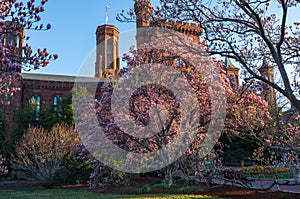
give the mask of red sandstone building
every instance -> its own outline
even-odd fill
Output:
[[[14,95],[13,99],[4,100],[0,107],[0,111],[6,122],[5,128],[7,133],[11,132],[15,125],[13,123],[13,111],[16,106],[27,103],[31,100],[35,100],[39,105],[39,110],[43,106],[48,106],[55,105],[57,101],[67,96],[74,86],[75,77],[71,76],[36,74],[23,73],[23,79],[20,86],[22,90]],[[95,64],[95,77],[85,78],[81,78],[80,81],[88,83],[97,83],[101,85],[105,82],[118,77],[120,70],[120,60],[118,51],[119,37],[119,32],[117,27],[105,24],[97,27],[96,32],[96,38],[97,50]],[[151,13],[151,3],[147,0],[136,0],[134,7],[136,15],[136,28],[151,27],[159,27],[172,29],[188,35],[196,41],[194,42],[199,42],[199,37],[202,31],[200,25],[171,21],[166,21],[159,23],[152,22],[150,17]],[[233,65],[228,59],[226,62],[226,68],[228,75],[232,76],[236,84],[239,85],[239,80],[238,75],[239,69],[233,66]],[[6,42],[11,45],[15,45],[19,48],[22,44],[20,34],[15,33],[8,35]],[[138,45],[148,41],[146,36],[137,31],[136,37]],[[94,97],[101,96],[101,88],[99,85]],[[268,75],[270,71],[267,67],[261,70],[262,72],[267,71]],[[5,137],[9,138],[9,134]]]

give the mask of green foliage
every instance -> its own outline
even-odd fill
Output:
[[[142,194],[149,193],[152,189],[151,185],[147,184],[146,183],[143,187],[138,189],[138,193]]]
[[[42,109],[38,110],[39,119],[37,120],[35,116],[37,115],[37,101],[31,100],[24,104],[16,107],[13,113],[13,123],[17,124],[17,128],[12,131],[10,142],[10,152],[14,153],[15,145],[22,137],[25,131],[30,126],[34,127],[37,126],[41,126],[48,130],[50,130],[55,124],[59,123],[63,123],[68,125],[72,125],[73,121],[72,95],[72,92],[60,102],[60,100],[58,105],[62,107],[56,110],[54,106],[46,107],[46,105],[42,104]]]
[[[175,187],[171,186],[170,186],[165,183],[164,183],[161,181],[157,181],[155,182],[150,184],[146,184],[141,187],[125,187],[120,189],[125,190],[129,190],[134,191],[139,194],[144,194],[148,193],[152,191],[164,189],[171,189]],[[202,190],[202,189],[199,182],[192,180],[183,180],[181,179],[179,183],[176,183],[176,188],[178,188],[178,192],[182,192],[189,193],[194,191],[198,191]]]
[[[145,194],[150,192],[154,190],[161,189],[170,189],[173,187],[168,185],[167,184],[162,182],[163,181],[159,181],[149,184],[145,184],[141,187],[135,187],[139,185],[137,184],[133,187],[128,187],[120,188],[123,190],[129,190],[134,191],[139,194]],[[131,184],[132,186],[135,184]]]
[[[44,116],[46,113],[46,109],[40,109],[38,115],[39,115],[39,119],[38,121],[36,117],[37,113],[37,105],[35,101],[30,100],[26,103],[22,105],[17,106],[14,111],[13,114],[13,121],[16,125],[17,123],[17,128],[12,131],[11,138],[10,143],[11,141],[11,148],[14,149],[15,147],[16,142],[19,142],[25,132],[25,130],[29,128],[29,126],[38,126],[42,124],[43,124],[43,120]]]
[[[287,193],[281,193],[280,196],[281,199],[289,199],[289,197]]]
[[[55,173],[50,179],[45,182],[43,186],[46,187],[74,184],[86,184],[89,178],[90,174],[92,170],[89,164],[88,164],[81,160],[78,160],[74,157],[65,157],[61,168],[57,171]]]
[[[175,180],[175,184],[179,186],[183,186],[181,187],[186,186],[196,186],[200,185],[200,182],[199,182],[195,180],[180,179],[176,181]]]
[[[45,117],[44,127],[48,129],[50,129],[57,123],[63,122],[64,123],[70,125],[72,125],[74,121],[73,112],[72,98],[73,92],[70,92],[66,98],[62,98],[62,100],[58,100],[57,104],[56,106],[52,105],[47,112],[47,114]]]
[[[240,166],[242,160],[245,164],[247,166],[252,164],[253,163],[249,160],[254,150],[257,146],[255,142],[250,136],[245,139],[242,139],[236,136],[233,136],[229,142],[227,138],[223,136],[220,139],[223,144],[227,146],[224,150],[224,154],[222,154],[222,157],[225,165],[229,166],[233,165],[234,166]]]
[[[151,185],[151,188],[154,189],[169,189],[172,187],[170,186],[165,183],[159,183]]]
[[[248,167],[240,169],[239,172],[244,173],[248,175],[253,178],[260,178],[277,179],[285,179],[292,178],[292,176],[293,178],[292,171],[290,168],[280,167],[260,166],[251,166],[253,167]]]

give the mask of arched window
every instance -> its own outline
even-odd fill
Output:
[[[40,113],[41,97],[38,95],[32,95],[30,103],[31,107],[31,120],[39,121],[40,119]]]
[[[59,118],[63,117],[62,116],[62,112],[61,114],[62,110],[62,100],[63,100],[62,96],[57,95],[53,97],[53,101],[54,113],[56,113],[58,117]]]
[[[19,48],[20,46],[20,35],[17,35],[16,38],[16,47]]]
[[[53,105],[56,106],[57,104],[57,100],[58,102],[57,96],[54,96],[53,101]]]
[[[4,34],[3,37],[3,45],[6,46],[7,44],[7,40],[6,36],[8,35]]]
[[[181,59],[180,58],[176,58],[176,68],[180,68],[181,66]]]
[[[13,34],[9,34],[9,39],[8,43],[11,47],[13,44],[14,35]]]
[[[113,49],[113,37],[112,37],[108,39],[107,44],[107,68],[113,68],[113,52],[114,54]]]

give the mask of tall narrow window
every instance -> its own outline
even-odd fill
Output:
[[[62,98],[63,100],[62,96],[54,96],[53,98],[53,102],[54,112],[60,120],[62,117]]]
[[[41,97],[38,95],[32,95],[30,103],[31,103],[31,120],[39,121],[40,119],[40,113]]]
[[[7,45],[7,41],[6,34],[4,34],[3,37],[3,45],[6,46]]]
[[[57,96],[54,96],[53,101],[53,105],[56,106],[57,104]]]
[[[113,37],[112,37],[108,39],[107,44],[107,67],[109,68],[113,68]]]
[[[16,38],[16,45],[18,49],[20,46],[20,35],[17,35]]]
[[[5,102],[6,101],[10,100],[9,99],[9,95],[6,91],[4,97]],[[5,90],[9,88],[9,84],[6,84],[5,86]]]
[[[105,58],[104,60],[105,54],[105,44],[106,43],[102,42],[98,45],[100,45],[100,52],[99,53],[102,57],[101,61],[100,66],[102,69],[103,70],[105,66]]]
[[[176,58],[176,68],[180,68],[181,66],[181,62],[180,58]]]
[[[9,34],[9,39],[8,43],[10,46],[13,45],[14,34],[13,36],[13,34]]]

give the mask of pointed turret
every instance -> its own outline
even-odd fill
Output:
[[[136,38],[137,42],[137,46],[139,46],[144,43],[149,42],[150,37],[146,35],[147,33],[148,32],[144,29],[142,28],[150,27],[151,21],[151,16],[153,12],[152,6],[149,0],[135,0],[134,9],[136,16],[136,23],[137,33]]]
[[[262,66],[258,69],[260,73],[264,78],[273,83],[274,83],[274,67],[269,64],[266,57],[264,57],[263,61]],[[276,96],[274,88],[268,85],[266,89],[264,90],[262,94],[264,99],[268,102],[270,106],[276,106]]]
[[[97,51],[96,56],[95,73],[95,77],[104,78],[114,78],[118,76],[120,68],[120,60],[118,52],[119,32],[118,28],[112,25],[105,24],[105,25],[98,26],[96,33]]]
[[[233,63],[229,60],[231,59],[226,57],[225,60],[225,69],[228,76],[232,77],[232,81],[231,83],[236,86],[240,85],[239,84],[239,68],[235,67]]]

